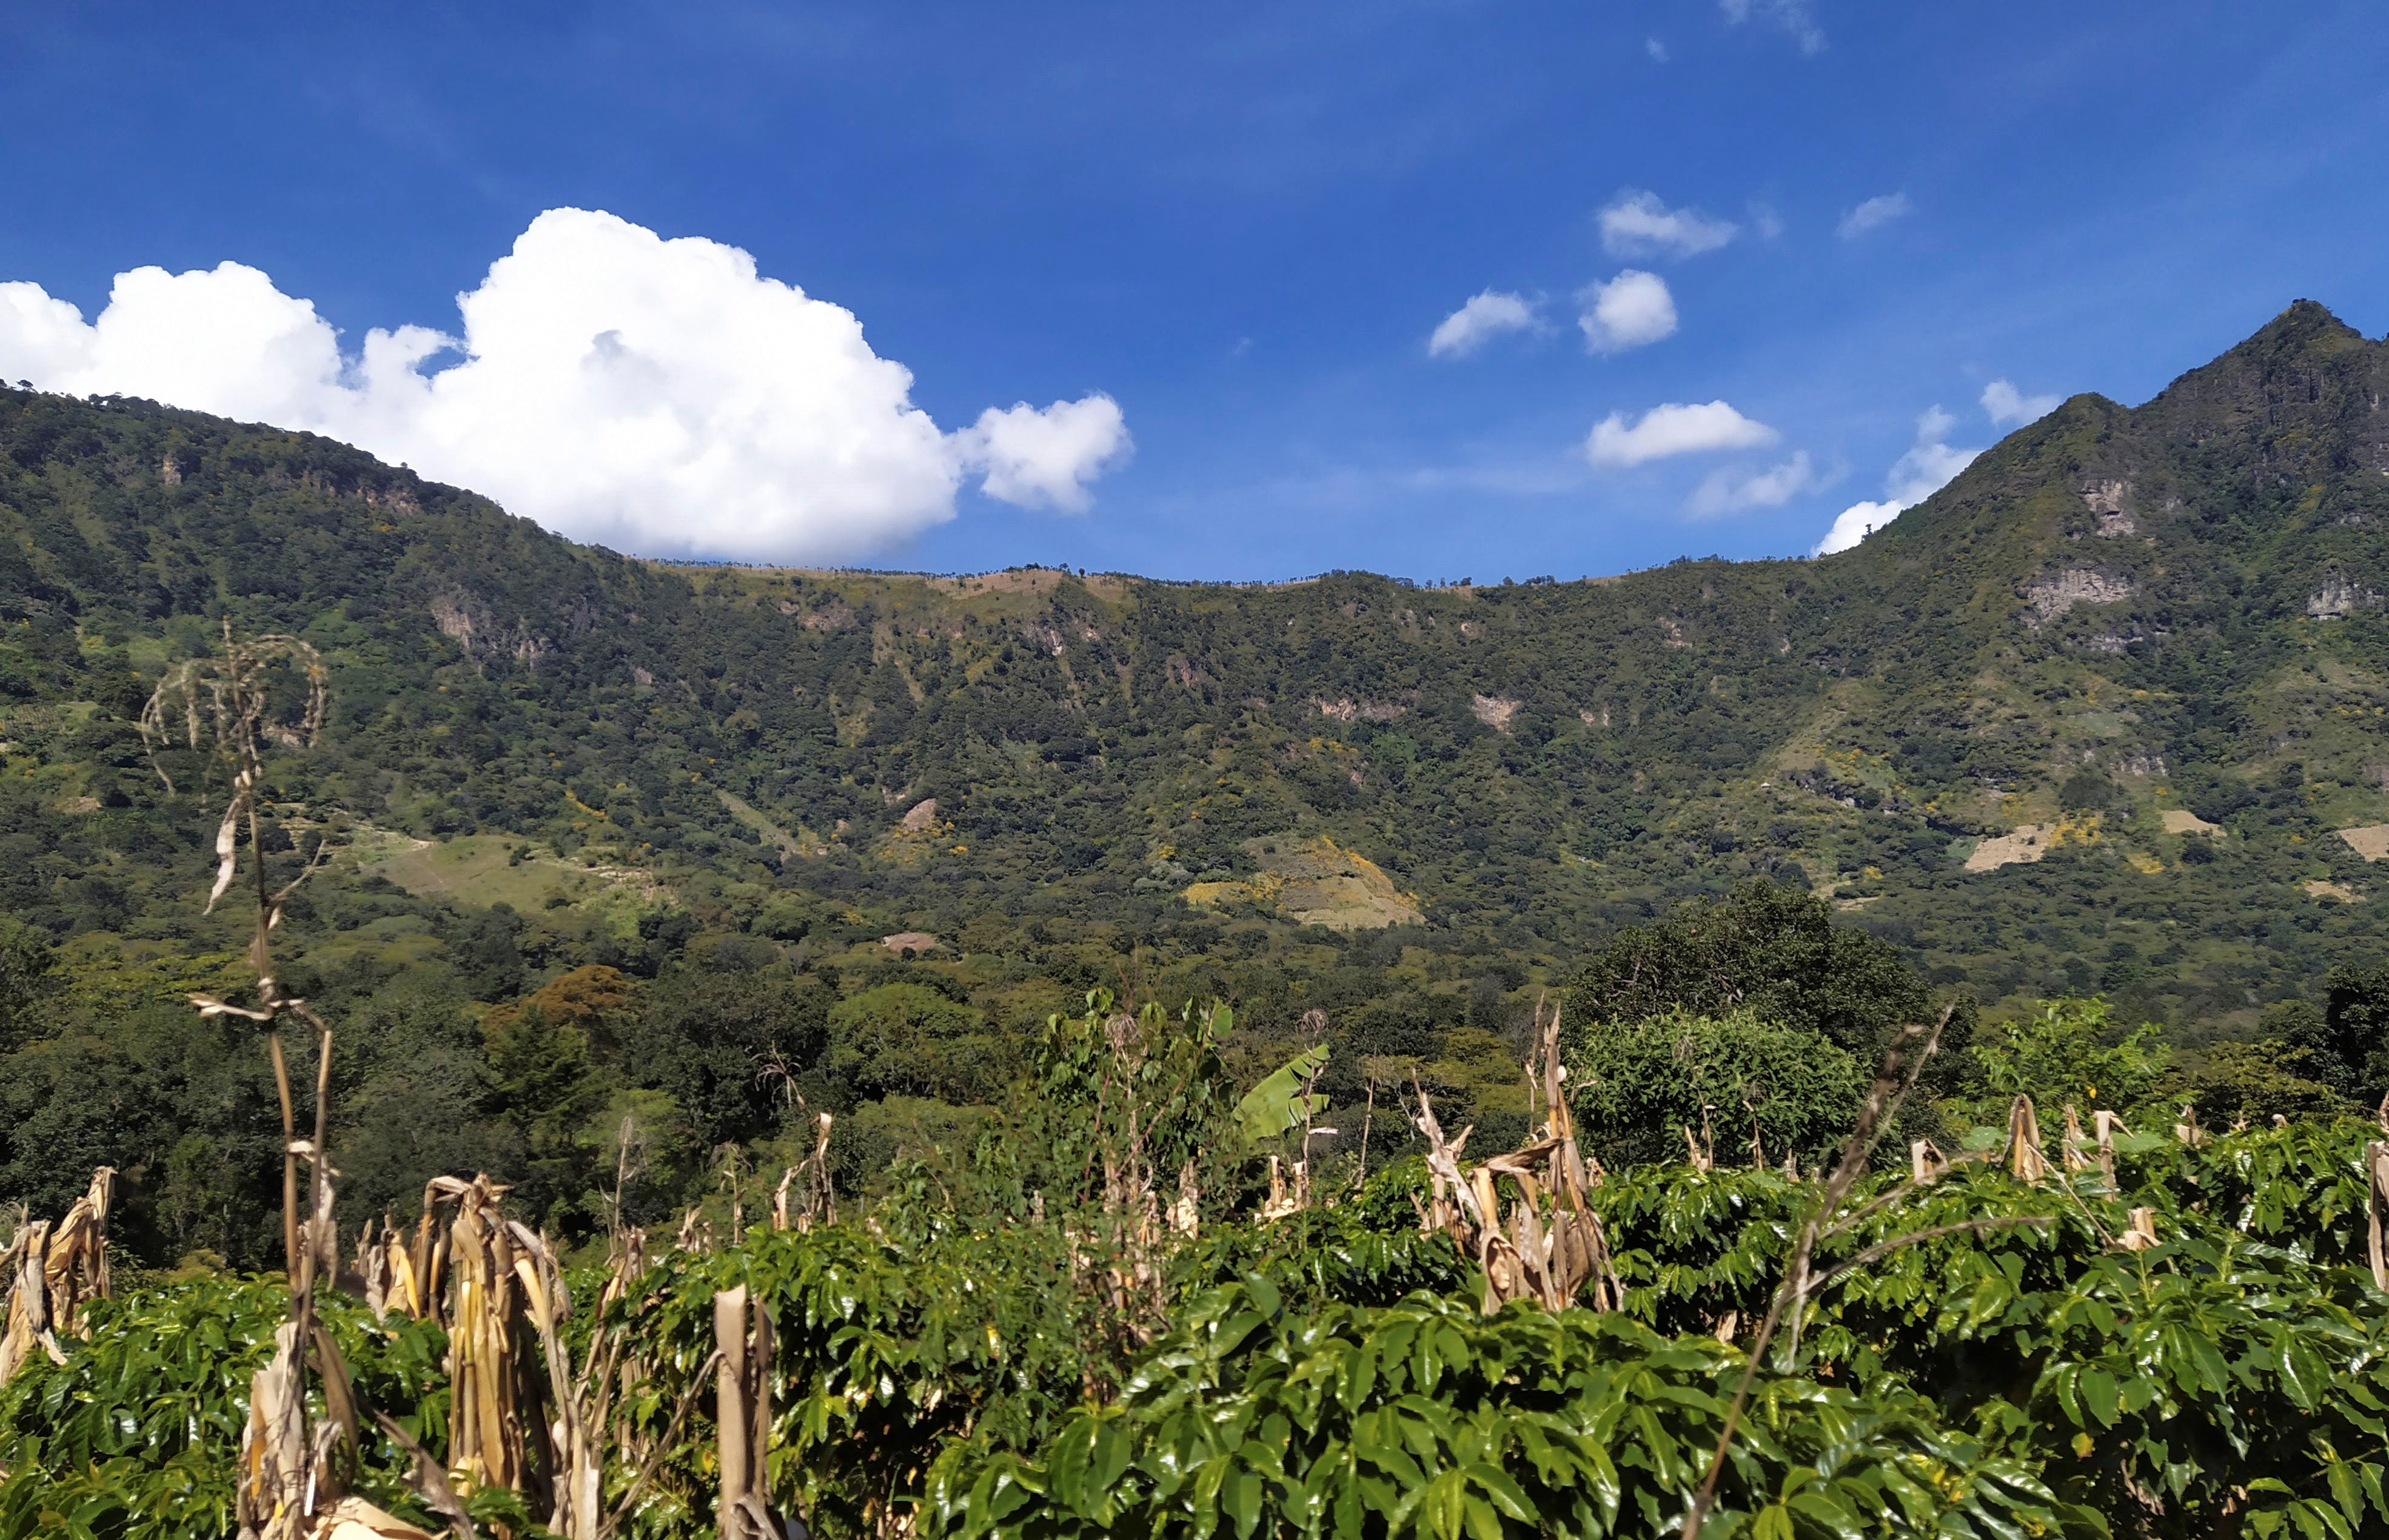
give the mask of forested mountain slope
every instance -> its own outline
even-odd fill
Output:
[[[1424,589],[1355,573],[1270,587],[1182,585],[1031,569],[964,579],[654,566],[581,547],[330,441],[125,401],[0,391],[1,900],[52,934],[139,935],[206,879],[205,811],[163,800],[130,720],[167,661],[210,648],[220,629],[296,630],[327,653],[337,704],[324,749],[287,758],[277,795],[310,818],[347,822],[353,859],[468,910],[497,894],[579,911],[595,885],[648,912],[699,893],[790,894],[862,925],[922,931],[952,948],[969,925],[1072,920],[1203,944],[1249,924],[1412,925],[1559,965],[1618,925],[1755,873],[1815,887],[1987,1001],[2100,985],[2180,1023],[2241,1015],[2383,934],[2366,828],[2389,822],[2389,352],[2306,302],[2138,409],[2084,395],[2001,443],[1942,492],[1849,554],[1810,562],[1684,562],[1616,579]]]

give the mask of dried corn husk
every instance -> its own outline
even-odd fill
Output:
[[[505,1189],[479,1176],[470,1183],[441,1177],[435,1184],[456,1203],[456,1215],[448,1227],[449,1260],[454,1278],[449,1323],[452,1394],[450,1470],[466,1490],[490,1483],[522,1492],[530,1474],[525,1429],[526,1414],[536,1418],[536,1405],[526,1405],[522,1366],[528,1325],[515,1267],[515,1247],[495,1205]]]
[[[0,1253],[0,1271],[12,1262],[15,1268],[15,1284],[10,1296],[5,1337],[0,1335],[0,1383],[4,1383],[29,1359],[36,1345],[44,1349],[57,1363],[64,1364],[65,1356],[52,1331],[45,1277],[49,1228],[48,1221],[21,1222],[9,1246]]]
[[[88,1190],[51,1233],[43,1273],[50,1298],[50,1317],[56,1329],[75,1331],[82,1305],[89,1299],[107,1297],[111,1292],[106,1227],[111,1207],[115,1168],[103,1165],[96,1170]]]
[[[601,1485],[603,1452],[592,1440],[591,1428],[603,1432],[606,1386],[576,1376],[559,1329],[570,1314],[571,1297],[548,1241],[509,1220],[505,1227],[516,1245],[514,1268],[530,1320],[540,1341],[554,1416],[547,1423],[553,1507],[548,1527],[567,1540],[599,1540],[602,1525]],[[582,1396],[595,1397],[597,1416],[585,1418]]]
[[[2368,1180],[2369,1237],[2368,1247],[2370,1269],[2377,1289],[2389,1290],[2389,1237],[2384,1237],[2384,1228],[2389,1227],[2389,1142],[2378,1140],[2368,1142],[2363,1155]]]
[[[1592,1306],[1603,1309],[1622,1299],[1601,1224],[1584,1196],[1603,1178],[1598,1165],[1580,1153],[1565,1095],[1557,1009],[1541,1021],[1539,1050],[1526,1067],[1529,1089],[1544,1102],[1544,1122],[1524,1147],[1464,1169],[1458,1159],[1471,1130],[1447,1141],[1424,1089],[1413,1087],[1420,1107],[1412,1121],[1427,1142],[1433,1206],[1420,1205],[1423,1228],[1444,1231],[1477,1259],[1486,1281],[1483,1305],[1488,1315],[1512,1299],[1529,1298],[1554,1311],[1574,1305],[1587,1282],[1595,1283]],[[1508,1176],[1518,1190],[1506,1223],[1502,1220],[1496,1177]]]
[[[2086,1171],[2091,1168],[2093,1164],[2086,1150],[2089,1137],[2082,1126],[2076,1107],[2070,1102],[2063,1107],[2064,1121],[2061,1142],[2061,1159],[2064,1169],[2069,1173]]]
[[[386,1512],[360,1497],[351,1495],[341,1499],[322,1515],[314,1540],[438,1540],[433,1534]]]
[[[112,1203],[114,1167],[97,1167],[86,1192],[58,1222],[20,1220],[9,1245],[0,1251],[0,1279],[13,1279],[6,1311],[5,1333],[0,1333],[0,1384],[6,1381],[38,1346],[57,1364],[66,1361],[56,1333],[77,1331],[83,1304],[112,1292],[106,1227]]]
[[[2028,1096],[2019,1094],[2012,1104],[2009,1125],[2009,1139],[2004,1157],[2012,1175],[2027,1182],[2039,1182],[2049,1174],[2050,1167],[2042,1149],[2041,1135],[2033,1103]]]
[[[2111,1190],[2115,1182],[2115,1160],[2114,1139],[2117,1131],[2129,1132],[2119,1114],[2111,1110],[2100,1109],[2093,1113],[2096,1146],[2096,1161]]]
[[[2144,1206],[2129,1210],[2128,1227],[2116,1240],[2115,1244],[2121,1249],[2133,1252],[2145,1250],[2161,1243],[2155,1228],[2155,1209]]]
[[[292,1319],[276,1328],[276,1353],[252,1378],[249,1414],[240,1445],[236,1487],[236,1512],[242,1540],[297,1540],[307,1532],[305,1508],[310,1464],[299,1323]]]

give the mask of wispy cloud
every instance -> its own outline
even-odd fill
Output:
[[[1816,21],[1808,0],[1719,0],[1720,7],[1730,23],[1739,25],[1753,21],[1770,26],[1790,37],[1803,55],[1812,57],[1822,51],[1826,41],[1822,29]]]
[[[1712,518],[1758,508],[1778,507],[1824,483],[1804,450],[1774,466],[1757,471],[1730,467],[1715,471],[1699,484],[1686,501],[1683,511],[1695,519]]]
[[[1957,420],[1936,404],[1920,415],[1912,446],[1896,461],[1885,477],[1885,499],[1854,504],[1839,515],[1811,554],[1825,555],[1850,549],[1910,508],[1932,495],[1953,479],[1983,452],[1979,449],[1954,448],[1946,441]]]
[[[1678,318],[1671,294],[1663,279],[1651,273],[1629,269],[1608,282],[1592,285],[1578,295],[1581,310],[1578,320],[1589,351],[1604,354],[1624,351],[1661,340],[1677,330]]]
[[[1493,337],[1508,333],[1533,329],[1538,325],[1537,302],[1518,294],[1488,289],[1473,297],[1438,325],[1428,340],[1428,353],[1434,357],[1463,357],[1474,352]]]
[[[1728,221],[1713,218],[1690,209],[1671,209],[1652,191],[1629,187],[1600,210],[1598,218],[1603,246],[1612,255],[1623,258],[1689,257],[1721,248],[1736,237],[1738,226]]]
[[[1902,218],[1911,211],[1912,205],[1904,191],[1869,197],[1846,212],[1837,226],[1837,233],[1843,240],[1851,240]]]
[[[1652,409],[1629,425],[1621,414],[1613,413],[1595,426],[1586,442],[1585,454],[1591,464],[1601,468],[1626,468],[1677,455],[1761,447],[1775,442],[1779,436],[1772,427],[1745,416],[1722,400],[1699,404],[1666,403]]]
[[[2055,409],[2063,399],[2057,394],[2024,395],[2007,379],[1997,379],[1987,385],[1980,398],[1982,408],[1991,422],[1998,426],[2019,426],[2038,420]]]

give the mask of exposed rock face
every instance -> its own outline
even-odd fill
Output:
[[[2356,610],[2377,607],[2382,597],[2374,591],[2356,585],[2343,575],[2333,574],[2306,602],[2306,612],[2309,617],[2320,620],[2341,619]]]
[[[2136,589],[2131,580],[2087,568],[2066,569],[2027,587],[2023,594],[2039,625],[2047,625],[2080,605],[2114,603],[2130,597]]]
[[[1481,722],[1506,735],[1511,730],[1511,724],[1521,704],[1519,700],[1478,694],[1472,698],[1472,714]]]
[[[472,652],[477,630],[476,624],[464,601],[458,597],[448,596],[433,600],[430,608],[430,613],[439,630],[459,643],[468,654]]]
[[[901,821],[903,828],[909,831],[919,832],[932,828],[937,821],[939,807],[938,799],[930,796],[916,804],[904,814]]]
[[[438,630],[458,643],[467,658],[478,668],[492,657],[508,656],[535,674],[541,662],[556,648],[553,640],[518,625],[510,627],[498,622],[485,605],[469,592],[456,592],[433,598],[428,608]]]
[[[2130,482],[2119,479],[2101,479],[2093,481],[2080,490],[2085,504],[2097,519],[2094,532],[2101,537],[2111,538],[2137,532],[2138,525],[2126,503],[2130,492]]]

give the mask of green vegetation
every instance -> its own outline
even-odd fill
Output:
[[[281,1315],[283,1118],[259,1025],[191,996],[275,1012],[245,963],[249,920],[207,905],[225,776],[188,741],[145,745],[140,718],[160,681],[249,636],[323,661],[331,713],[312,736],[299,675],[274,683],[255,809],[232,840],[307,878],[282,905],[274,978],[333,1028],[325,1101],[341,1230],[417,1220],[434,1183],[486,1171],[570,1270],[574,1353],[607,1332],[637,1347],[604,1478],[626,1534],[686,1535],[711,1524],[711,1301],[743,1282],[774,1322],[773,1491],[835,1540],[909,1523],[961,1540],[1107,1529],[1491,1539],[1549,1530],[1654,1534],[1680,1515],[1872,1071],[1900,1027],[1941,1019],[1944,1047],[1889,1134],[1901,1149],[1997,1151],[2013,1096],[2124,1122],[2040,1182],[1963,1163],[1833,1243],[1822,1268],[1941,1226],[1830,1281],[1758,1371],[1717,1510],[1731,1534],[2359,1534],[2386,1526],[2369,1114],[2389,1090],[2389,906],[2370,863],[2389,854],[2389,498],[2370,405],[2383,349],[2306,305],[2140,409],[2075,400],[1851,554],[1818,563],[1682,563],[1610,581],[1423,588],[1352,573],[1272,587],[1202,588],[1029,568],[970,579],[662,566],[581,548],[332,443],[129,402],[0,391],[0,1201],[55,1218],[111,1165],[120,1290],[0,1390],[0,1531],[138,1535],[224,1527],[236,1430]],[[1477,1160],[1526,1145],[1548,1120],[1519,1068],[1554,1003],[1620,1302],[1614,1311],[1474,1315],[1485,1261],[1435,1232],[1418,1093]],[[362,1392],[423,1445],[445,1449],[444,1330],[326,1292],[320,1317]],[[428,1520],[389,1433],[363,1436],[355,1489]],[[538,1471],[474,1495],[476,1522],[533,1534]],[[287,1043],[297,1121],[317,1115],[313,1033]],[[755,1226],[793,1193],[803,1229]]]
[[[715,1485],[711,1392],[716,1295],[743,1286],[773,1321],[768,1491],[822,1535],[848,1540],[901,1519],[935,1536],[1179,1533],[1360,1537],[1669,1534],[1705,1470],[1787,1261],[1785,1236],[1823,1201],[1822,1184],[1761,1169],[1651,1164],[1618,1172],[1591,1193],[1625,1290],[1618,1310],[1547,1313],[1524,1301],[1484,1315],[1473,1266],[1411,1217],[1418,1163],[1386,1169],[1337,1203],[1257,1223],[1239,1199],[1201,1198],[1200,1237],[1143,1235],[1101,1181],[1072,1193],[1065,1177],[1080,1150],[1119,1158],[1149,1129],[1156,1166],[1223,1135],[1234,1116],[1204,1057],[1200,1018],[1180,1029],[1155,1018],[1147,1093],[1095,1105],[1055,1069],[1118,1018],[1098,1012],[1057,1027],[1019,1114],[1047,1143],[983,1144],[942,1173],[913,1164],[869,1215],[801,1231],[757,1226],[723,1250],[662,1250],[644,1273],[594,1265],[576,1279],[572,1352],[627,1334],[603,1501],[631,1536],[710,1534]],[[2389,1524],[2389,1439],[2379,1373],[2389,1301],[2365,1266],[2367,1123],[2264,1127],[2189,1145],[2164,1135],[2119,1139],[2112,1165],[2020,1181],[1996,1162],[1954,1165],[1899,1204],[1866,1204],[1905,1180],[1905,1170],[1860,1181],[1861,1219],[1821,1251],[1798,1345],[1775,1338],[1749,1387],[1710,1520],[1728,1534],[2357,1534]],[[223,1528],[247,1380],[270,1355],[281,1283],[155,1278],[90,1309],[58,1366],[38,1354],[0,1392],[0,1534],[152,1536]],[[454,1435],[441,1325],[332,1297],[322,1307],[364,1401],[436,1453]],[[437,1522],[393,1438],[365,1431],[351,1489],[418,1524]],[[536,1534],[547,1489],[535,1463],[521,1490],[466,1489],[477,1521]],[[1019,1203],[1022,1175],[1054,1182]],[[1137,1054],[1095,1050],[1116,1071]]]

